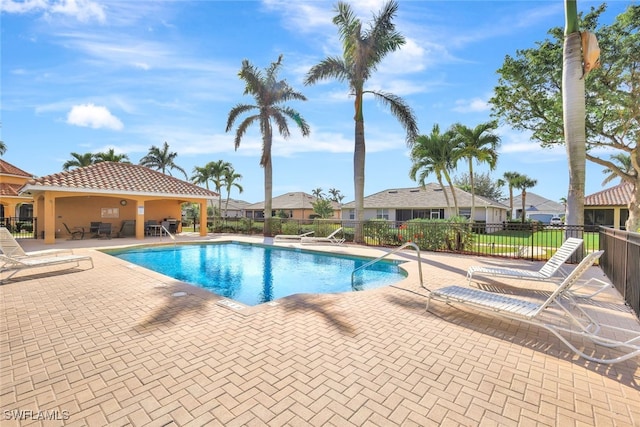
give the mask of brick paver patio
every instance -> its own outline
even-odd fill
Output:
[[[556,425],[640,426],[640,357],[613,365],[602,365],[581,359],[543,329],[436,303],[425,313],[426,291],[418,285],[415,260],[409,263],[410,278],[397,285],[364,292],[327,295],[296,295],[268,305],[238,310],[219,303],[220,297],[127,263],[90,248],[77,247],[74,252],[92,254],[96,268],[63,272],[22,272],[1,286],[1,352],[0,425],[130,426],[391,426],[472,425],[497,426]],[[427,288],[463,283],[467,267],[481,262],[533,266],[526,262],[422,252],[424,276]],[[613,289],[584,302],[589,311],[609,322],[640,330],[640,324]],[[61,242],[57,247],[132,243],[122,238],[109,241]],[[381,249],[323,247],[328,250],[380,255]],[[42,248],[37,241],[23,242],[27,250]],[[518,282],[485,281],[493,285]],[[596,266],[589,274],[603,275]],[[532,284],[520,283],[520,290]]]

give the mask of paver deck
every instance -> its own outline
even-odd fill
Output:
[[[519,426],[595,425],[640,426],[640,357],[613,365],[602,365],[581,359],[543,329],[437,303],[425,312],[426,292],[418,283],[415,255],[407,255],[409,277],[399,284],[369,291],[326,295],[297,295],[254,308],[236,309],[219,303],[221,297],[101,253],[90,246],[140,243],[126,238],[107,241],[63,241],[55,246],[74,245],[74,252],[92,254],[95,268],[59,272],[60,267],[20,273],[0,287],[1,308],[0,417],[2,426],[47,426],[415,426],[448,425]],[[465,283],[466,267],[480,263],[540,267],[530,262],[422,252],[425,285],[430,288]],[[584,303],[589,311],[611,323],[640,330],[640,324],[613,288]],[[347,246],[323,249],[379,256],[382,249]],[[532,282],[487,279],[482,284],[493,287],[508,285],[531,288]],[[41,241],[23,241],[26,250],[42,249]],[[604,277],[596,266],[588,273]]]

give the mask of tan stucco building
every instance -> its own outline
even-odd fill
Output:
[[[88,231],[92,222],[111,223],[115,233],[120,229],[124,221],[131,223],[135,221],[135,237],[142,240],[145,235],[145,223],[152,221],[158,223],[170,219],[180,222],[183,202],[194,203],[200,205],[200,224],[206,224],[207,201],[218,197],[217,193],[139,165],[113,162],[101,162],[92,165],[29,180],[20,188],[19,193],[22,197],[33,198],[33,216],[38,218],[38,238],[44,237],[45,243],[55,243],[55,237],[63,237],[67,234],[65,224],[70,228],[80,227]],[[200,234],[204,236],[207,232],[206,227],[201,227]]]
[[[19,190],[25,183],[34,178],[35,176],[1,159],[0,160],[0,218],[25,217],[31,217],[33,198],[29,195],[23,195],[19,194]]]

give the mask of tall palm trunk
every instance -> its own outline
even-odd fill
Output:
[[[364,196],[365,174],[365,159],[366,153],[364,129],[364,121],[362,108],[363,98],[362,89],[358,89],[356,94],[355,107],[355,132],[354,163],[354,182],[355,200],[356,222],[356,227],[354,231],[354,239],[355,243],[364,243],[364,234],[363,230],[364,216]]]
[[[563,63],[562,86],[564,131],[569,169],[569,185],[567,201],[566,225],[584,225],[584,205],[586,154],[586,136],[585,89],[582,64],[581,37],[578,30],[577,9],[576,0],[565,0],[566,25],[563,52]]]
[[[451,178],[449,173],[445,170],[444,172],[445,178],[449,186],[449,189],[452,195],[453,200],[454,204],[454,216],[458,217],[459,213],[459,210],[456,193],[455,194],[455,189]]]
[[[473,163],[473,159],[469,158],[470,183],[471,187],[471,206],[470,221],[474,223],[475,213],[475,191],[474,184]]]
[[[272,223],[271,219],[272,215],[272,161],[270,153],[271,153],[272,139],[270,130],[264,138],[264,146],[263,151],[269,155],[263,155],[264,181],[264,196],[265,204],[264,213],[265,221],[263,231],[263,235],[266,237],[272,237]]]

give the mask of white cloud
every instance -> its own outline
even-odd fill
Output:
[[[454,103],[457,105],[453,108],[453,111],[464,113],[473,112],[481,112],[489,110],[490,106],[487,101],[483,100],[479,98],[474,98],[470,99],[458,100]]]
[[[19,13],[17,14],[36,12],[47,8],[47,2],[44,0],[27,0],[23,1],[7,0],[3,0],[2,5],[2,12],[11,13]]]
[[[95,129],[104,128],[115,130],[122,130],[124,126],[122,122],[117,117],[113,116],[107,108],[103,106],[97,106],[93,104],[74,105],[68,114],[67,119],[67,123],[73,125],[84,127],[90,127]]]
[[[52,18],[52,15],[62,15],[72,17],[81,22],[89,22],[95,20],[102,23],[106,22],[106,15],[104,9],[100,4],[90,0],[28,0],[24,1],[4,0],[2,4],[2,12],[22,14],[41,12],[46,16]]]
[[[74,17],[81,22],[89,22],[95,20],[102,23],[106,22],[106,16],[104,10],[100,4],[89,0],[63,0],[52,3],[48,11],[53,14],[60,14]]]

